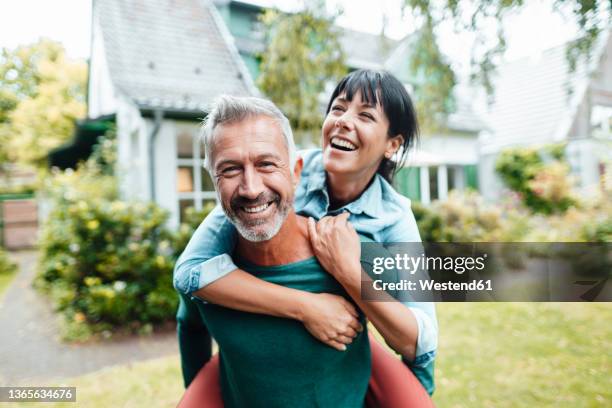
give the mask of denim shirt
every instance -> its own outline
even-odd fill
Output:
[[[298,214],[319,219],[327,215],[337,215],[346,211],[350,212],[349,220],[357,232],[379,243],[405,242],[421,242],[420,236],[409,199],[397,193],[389,183],[377,173],[369,186],[355,201],[335,210],[329,210],[330,203],[320,148],[299,152],[304,162],[301,179],[296,191],[294,208]],[[237,237],[236,230],[218,205],[206,218],[197,229],[176,264],[174,271],[174,286],[180,293],[189,294],[211,283],[237,269],[230,256],[234,249]],[[436,353],[438,337],[438,327],[434,302],[402,302],[414,313],[418,326],[418,333],[416,359],[410,364],[415,367],[423,367],[432,363]]]

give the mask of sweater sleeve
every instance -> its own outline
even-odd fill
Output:
[[[208,362],[211,357],[212,352],[211,345],[211,338],[195,303],[197,299],[191,300],[188,295],[181,294],[179,306],[177,314],[177,330],[183,379],[186,389],[202,367]]]

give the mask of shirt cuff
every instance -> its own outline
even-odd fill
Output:
[[[417,322],[418,328],[418,334],[415,361],[411,364],[414,366],[426,366],[435,358],[438,340],[437,325],[432,320],[429,315],[419,308],[409,307],[409,308],[413,313]]]
[[[200,289],[217,280],[225,276],[234,270],[238,269],[231,258],[228,254],[223,254],[212,258],[202,263],[199,268],[200,269],[198,287],[193,291]]]

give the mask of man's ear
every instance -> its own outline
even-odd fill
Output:
[[[403,143],[404,139],[402,135],[397,135],[387,140],[387,147],[385,151],[385,157],[389,159],[399,150]]]
[[[302,157],[298,157],[295,164],[293,172],[293,180],[294,188],[296,188],[299,183],[301,177],[301,173],[303,168],[303,161]]]

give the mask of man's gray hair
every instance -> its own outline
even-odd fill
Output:
[[[232,124],[251,117],[262,115],[273,119],[279,126],[285,139],[289,157],[290,169],[293,171],[297,157],[296,149],[290,124],[288,120],[282,112],[270,101],[265,99],[254,97],[241,97],[226,95],[221,95],[214,102],[207,117],[204,121],[202,128],[202,139],[205,153],[204,158],[204,166],[214,178],[214,170],[210,161],[212,144],[214,131],[216,127],[224,124]]]

